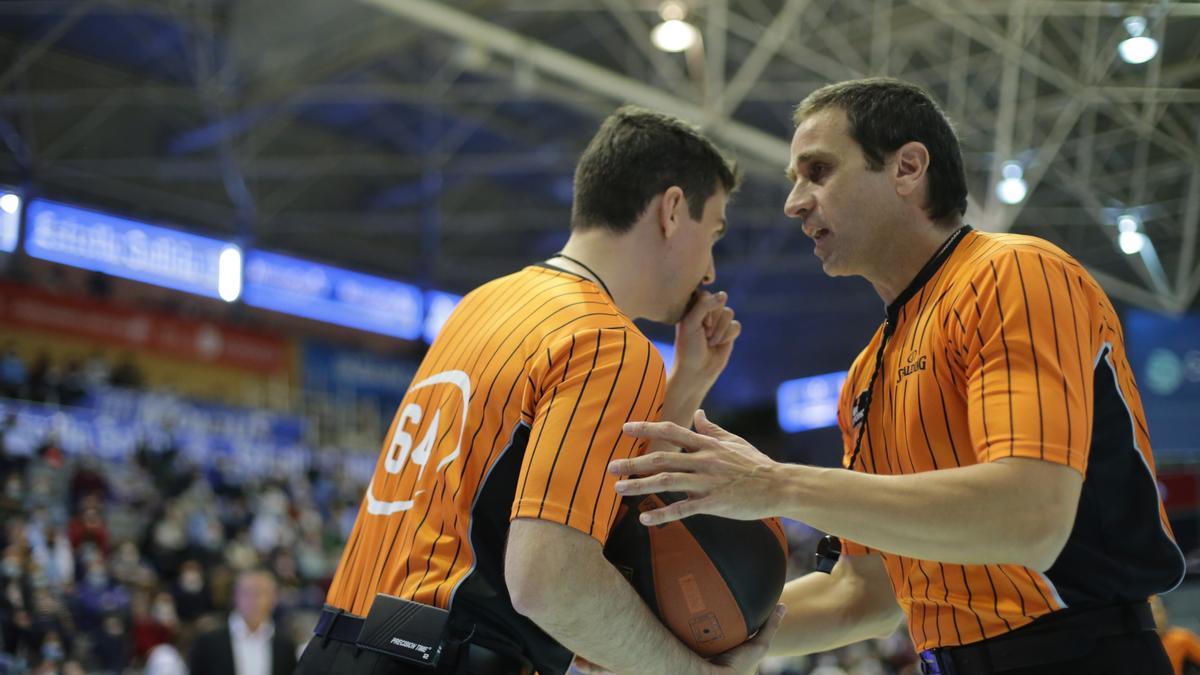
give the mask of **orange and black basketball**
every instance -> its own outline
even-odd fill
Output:
[[[667,493],[625,499],[604,550],[609,561],[622,571],[649,607],[682,642],[704,657],[713,656],[741,644],[764,624],[780,598],[786,575],[787,541],[778,519],[740,521],[701,514],[663,525],[647,527],[640,523],[637,515],[683,498],[679,493]]]

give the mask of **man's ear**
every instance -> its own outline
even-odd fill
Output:
[[[664,239],[669,239],[675,234],[683,223],[683,216],[687,208],[687,203],[682,189],[677,186],[671,186],[660,195],[656,213],[659,227]]]
[[[930,160],[929,152],[925,145],[919,142],[912,141],[901,146],[894,154],[894,176],[897,193],[904,198],[916,193],[925,184]]]

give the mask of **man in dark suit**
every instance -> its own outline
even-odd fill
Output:
[[[192,647],[188,662],[190,675],[288,675],[294,671],[296,663],[296,645],[284,632],[277,630],[272,618],[277,598],[276,580],[270,572],[260,569],[243,571],[238,577],[235,588],[234,610],[229,616],[227,625],[199,636]]]

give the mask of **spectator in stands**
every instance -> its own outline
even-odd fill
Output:
[[[112,370],[110,374],[110,383],[114,386],[135,389],[139,389],[143,387],[144,383],[144,377],[140,369],[137,365],[131,353],[125,352],[117,364]]]
[[[79,516],[72,518],[68,526],[68,534],[72,547],[78,555],[80,549],[89,544],[95,547],[102,557],[107,557],[109,550],[109,535],[100,508],[96,505],[89,505],[83,508]]]
[[[75,562],[73,550],[68,537],[61,526],[50,517],[49,512],[43,510],[33,516],[27,529],[26,539],[29,543],[32,560],[43,575],[45,583],[53,589],[58,590],[66,589],[74,582]]]
[[[235,609],[230,615],[227,624],[216,630],[200,635],[195,641],[188,660],[190,675],[288,675],[294,670],[296,662],[296,647],[284,630],[277,630],[272,615],[275,608],[277,591],[275,577],[269,572],[258,568],[242,572],[238,578],[235,591]]]
[[[72,611],[80,629],[89,633],[98,631],[104,616],[114,612],[124,612],[128,610],[131,596],[127,589],[113,582],[103,558],[93,557],[85,563],[86,574],[76,586],[72,599]]]
[[[86,454],[79,458],[70,479],[69,487],[70,493],[70,504],[73,509],[78,509],[81,502],[88,497],[95,497],[102,501],[107,499],[109,495],[109,485],[101,470],[98,459],[94,456]]]
[[[33,401],[49,403],[57,403],[60,383],[60,370],[51,360],[47,353],[40,352],[28,372],[28,398]]]
[[[110,377],[112,368],[107,357],[101,351],[93,351],[86,359],[83,366],[83,371],[86,387],[90,389],[106,386],[110,383]]]
[[[131,648],[124,614],[114,611],[103,618],[100,631],[93,646],[94,666],[96,670],[105,671],[113,673],[120,673],[131,661]]]
[[[181,567],[188,543],[186,532],[186,515],[181,507],[173,500],[165,505],[164,511],[152,528],[148,550],[149,558],[154,569],[170,578],[175,576]]]
[[[77,359],[70,359],[62,372],[58,387],[58,400],[61,405],[73,406],[79,404],[85,397],[87,393],[87,382],[82,363]]]
[[[8,342],[3,349],[3,353],[0,357],[0,396],[11,398],[20,398],[24,396],[27,383],[27,372],[24,362],[18,354],[12,342]]]
[[[66,457],[60,445],[56,433],[51,432],[36,449],[34,457],[26,464],[27,506],[33,509],[48,508],[55,517],[66,518],[67,514],[69,479],[69,475]]]
[[[212,609],[203,567],[197,559],[188,559],[183,562],[177,579],[171,591],[179,617],[184,622],[194,621]]]
[[[23,472],[6,472],[0,473],[3,477],[3,490],[0,494],[0,520],[7,521],[25,512],[25,491],[23,477]]]
[[[132,647],[134,659],[145,659],[154,647],[160,644],[172,642],[174,635],[178,632],[180,627],[171,594],[161,593],[156,597],[148,590],[139,590],[132,595],[130,607]]]

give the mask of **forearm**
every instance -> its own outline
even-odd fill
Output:
[[[826,651],[864,640],[889,635],[894,631],[903,616],[893,597],[891,588],[884,573],[880,574],[873,587],[865,580],[846,573],[847,560],[842,560],[832,574],[814,572],[787,583],[780,601],[789,608],[770,649],[771,655],[794,655]]]
[[[895,477],[794,465],[777,465],[779,487],[785,492],[778,500],[787,515],[824,530],[877,549],[913,558],[961,564],[1019,564],[1043,570],[1051,565],[1065,539],[1061,519],[1047,517],[1067,507],[1056,502],[1071,495],[1047,494],[1027,484],[1027,478],[1002,461]],[[1073,521],[1074,505],[1069,506],[1066,533]]]
[[[548,530],[545,526],[566,529],[554,524],[540,524],[539,538],[544,542],[537,564],[536,598],[513,599],[519,610],[555,639],[576,654],[615,673],[659,673],[666,675],[681,673],[707,674],[712,667],[676,639],[650,611],[628,582],[603,557],[600,546],[577,546],[565,556],[546,549],[557,547],[545,535],[562,534]],[[510,558],[514,553],[510,543],[509,565],[525,563]]]
[[[689,429],[693,422],[693,418],[714,383],[706,380],[699,376],[673,372],[669,375],[663,403],[662,421],[669,421]]]

